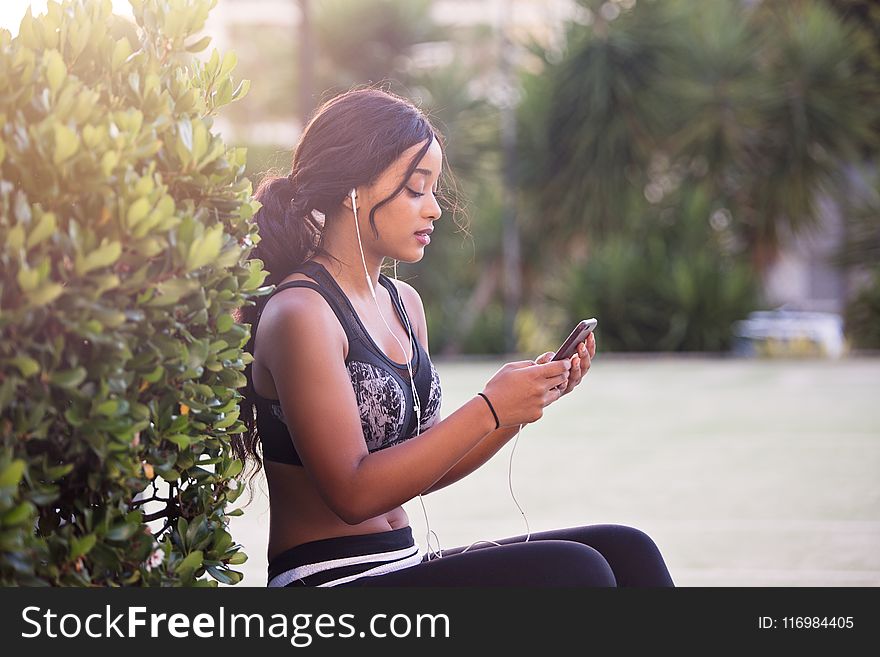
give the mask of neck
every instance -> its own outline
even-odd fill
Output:
[[[333,258],[319,255],[312,259],[324,265],[350,297],[360,298],[371,301],[372,297],[366,278],[368,275],[374,290],[378,290],[378,281],[384,256],[373,252],[370,248],[372,241],[372,235],[360,235],[363,246],[363,259],[355,230],[339,230],[340,221],[327,222],[324,234],[323,247]],[[366,274],[364,268],[364,260],[366,264]]]

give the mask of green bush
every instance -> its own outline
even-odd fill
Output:
[[[880,266],[875,266],[869,275],[868,280],[848,302],[845,309],[846,336],[854,348],[876,350],[880,349]]]
[[[702,190],[687,188],[665,208],[643,208],[643,229],[641,233],[609,238],[594,246],[584,262],[570,264],[549,287],[548,297],[568,311],[564,326],[557,327],[557,335],[566,335],[577,320],[594,316],[598,318],[597,338],[603,351],[723,351],[729,349],[733,339],[732,324],[759,305],[756,274],[733,251],[728,241],[731,226],[724,224],[724,209],[714,208]]]
[[[242,574],[229,568],[247,559],[227,531],[227,506],[242,492],[235,479],[243,464],[231,457],[230,436],[244,429],[237,412],[249,327],[234,323],[232,312],[260,290],[265,273],[247,257],[257,239],[244,149],[229,149],[211,129],[216,110],[246,93],[246,83],[234,88],[230,75],[236,59],[232,53],[199,62],[191,54],[207,47],[207,38],[194,40],[216,0],[132,0],[137,26],[112,14],[110,1],[67,0],[35,18],[27,11],[16,38],[0,30],[0,495],[0,583],[32,585],[212,585],[239,582]]]

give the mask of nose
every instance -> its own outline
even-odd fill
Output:
[[[429,193],[424,197],[428,200],[423,207],[423,216],[434,221],[438,220],[442,214],[442,210],[434,193]]]

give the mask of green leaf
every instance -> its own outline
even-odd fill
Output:
[[[113,151],[106,151],[102,157],[100,165],[102,174],[106,177],[110,177],[112,173],[119,161],[119,155]]]
[[[238,86],[233,93],[232,98],[233,102],[239,100],[247,95],[250,89],[251,84],[250,80],[244,79],[246,80],[241,80]]]
[[[69,128],[61,124],[54,124],[55,147],[53,157],[53,164],[59,165],[68,159],[77,152],[79,145],[79,138],[75,132]]]
[[[7,235],[7,241],[6,239],[7,247],[11,250],[19,250],[25,243],[25,229],[23,225],[17,224],[10,229]]]
[[[196,290],[199,286],[199,281],[183,278],[175,278],[160,283],[157,287],[158,294],[145,304],[151,306],[165,306],[177,303],[180,299]]]
[[[70,540],[70,559],[74,560],[88,553],[94,546],[97,540],[97,536],[93,533],[80,537],[72,537]]]
[[[139,525],[134,523],[123,523],[115,526],[109,529],[105,536],[106,540],[117,541],[124,541],[131,537],[139,527]]]
[[[238,60],[236,55],[233,51],[229,51],[224,55],[218,75],[219,79],[226,76],[235,68]]]
[[[24,501],[11,509],[0,515],[0,525],[11,527],[25,523],[31,518],[36,508],[29,501]]]
[[[215,566],[208,566],[206,570],[215,579],[221,583],[231,585],[237,584],[239,582],[243,579],[243,575],[237,571],[222,569]]]
[[[129,228],[134,228],[141,220],[145,218],[151,209],[151,205],[147,198],[142,197],[137,199],[129,208],[126,217],[126,222]]]
[[[244,563],[248,560],[247,554],[239,551],[230,557],[226,562],[230,565],[240,565]]]
[[[189,118],[185,118],[178,122],[178,129],[180,140],[189,152],[192,153],[193,147],[193,131],[192,124]]]
[[[108,417],[112,416],[116,413],[119,408],[120,404],[117,400],[108,400],[101,403],[95,408],[95,412],[100,415],[103,415]]]
[[[84,257],[77,253],[75,268],[77,275],[82,275],[95,269],[108,266],[116,262],[122,253],[122,245],[117,241],[107,242],[106,240],[102,242],[101,246]]]
[[[16,279],[21,290],[26,293],[31,292],[36,289],[39,284],[40,276],[38,270],[23,267],[18,271]]]
[[[235,459],[229,464],[225,470],[222,475],[223,478],[233,478],[241,472],[243,468],[243,464],[241,460]]]
[[[203,552],[200,550],[195,550],[186,556],[178,565],[176,569],[177,574],[182,578],[190,578],[196,570],[202,566],[203,558]]]
[[[126,61],[132,53],[130,44],[127,38],[123,37],[116,42],[111,59],[111,70],[114,72],[118,70]]]
[[[30,232],[27,238],[26,246],[29,249],[38,244],[55,232],[57,228],[56,216],[50,212],[45,212],[40,218],[36,226]]]
[[[50,481],[55,481],[61,478],[73,470],[75,464],[71,463],[67,463],[46,469],[45,474],[46,479]]]
[[[21,459],[15,459],[2,470],[0,470],[0,488],[13,487],[18,485],[26,468],[26,462]]]
[[[61,55],[58,51],[53,49],[46,53],[46,73],[49,88],[53,95],[56,93],[67,76],[67,68]]]
[[[46,283],[28,297],[28,304],[32,307],[37,307],[45,305],[53,301],[64,292],[64,286],[57,283]]]
[[[172,434],[164,437],[165,439],[175,444],[178,448],[183,449],[187,448],[192,444],[192,439],[188,436],[184,434]]]
[[[86,368],[79,366],[71,369],[53,372],[50,376],[50,382],[58,386],[69,389],[74,388],[81,384],[85,379],[87,375]]]
[[[28,378],[36,374],[41,371],[41,367],[37,361],[27,356],[19,356],[6,361],[18,368],[22,375],[26,378]]]
[[[228,331],[232,327],[234,323],[234,318],[229,314],[227,313],[220,316],[217,321],[217,332],[222,334]]]
[[[157,365],[155,369],[148,373],[143,375],[143,379],[149,383],[155,383],[160,380],[161,377],[165,370],[163,365]]]
[[[207,48],[211,41],[211,36],[205,36],[192,44],[186,47],[187,52],[195,53],[200,52]]]
[[[227,414],[224,418],[213,423],[213,428],[218,429],[226,428],[234,424],[238,420],[240,413],[239,409],[235,409]],[[224,474],[224,476],[234,476],[234,474]]]

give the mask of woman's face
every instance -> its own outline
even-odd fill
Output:
[[[424,142],[412,146],[381,174],[378,180],[372,185],[359,187],[357,191],[358,213],[361,235],[365,249],[369,245],[380,255],[404,262],[416,262],[422,259],[425,248],[430,242],[434,223],[442,214],[436,198],[437,185],[442,163],[442,149],[435,138],[411,175],[406,179],[404,187],[398,195],[377,210],[374,218],[379,237],[375,241],[369,222],[370,209],[393,193],[406,173],[413,159],[424,146]]]

